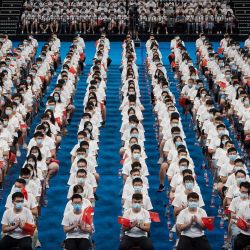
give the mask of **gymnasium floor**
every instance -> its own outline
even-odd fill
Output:
[[[122,182],[118,177],[118,170],[121,166],[119,156],[121,115],[118,109],[120,104],[119,90],[120,86],[120,72],[119,68],[121,59],[121,42],[115,42],[111,44],[110,56],[112,63],[108,71],[107,90],[107,119],[106,126],[101,129],[100,146],[97,171],[100,173],[101,179],[97,192],[99,199],[96,203],[94,220],[96,231],[93,238],[96,244],[96,250],[118,249],[120,227],[117,222],[117,218],[121,213],[121,196],[119,196]],[[70,163],[70,157],[69,152],[77,142],[76,137],[79,122],[81,118],[83,109],[82,104],[85,93],[87,75],[92,64],[92,60],[95,50],[94,42],[86,42],[86,66],[84,70],[84,75],[80,77],[74,99],[76,110],[72,118],[72,122],[68,127],[68,134],[64,136],[57,157],[60,162],[60,169],[58,174],[52,181],[46,197],[48,203],[47,206],[42,208],[42,213],[39,219],[39,237],[43,250],[54,250],[61,249],[60,245],[64,238],[64,234],[61,224],[64,208],[67,202],[66,197],[68,188],[67,183],[69,175]],[[151,233],[151,238],[154,244],[156,250],[161,250],[172,249],[174,242],[169,242],[167,224],[164,205],[168,203],[165,193],[157,193],[158,183],[158,174],[159,166],[157,163],[159,156],[155,134],[154,126],[155,118],[152,112],[152,106],[150,102],[150,82],[144,65],[146,56],[145,43],[141,47],[136,49],[137,55],[137,64],[139,67],[139,80],[141,95],[141,100],[145,108],[144,115],[144,123],[146,142],[145,141],[146,152],[148,156],[147,163],[150,174],[149,180],[150,184],[150,189],[149,194],[151,198],[154,210],[160,213],[161,223],[153,223]],[[195,163],[197,178],[206,206],[206,210],[209,216],[216,216],[217,212],[219,201],[216,197],[215,208],[210,207],[212,185],[206,188],[203,176],[203,171],[200,167],[203,161],[203,156],[200,147],[195,145],[195,134],[190,124],[190,117],[184,117],[180,109],[179,109],[182,119],[183,126],[186,134],[188,149]],[[2,217],[6,200],[6,196],[9,192],[25,159],[25,151],[22,150],[22,155],[18,160],[18,164],[13,167],[6,181],[3,193],[3,198],[0,202],[0,217]],[[179,93],[176,88],[176,81],[170,71],[167,57],[170,52],[170,42],[160,43],[160,49],[162,53],[164,63],[167,69],[172,91],[178,100]],[[211,232],[207,232],[208,237],[213,249],[220,249],[223,244],[224,229],[219,228],[219,218],[216,217],[216,223],[215,230]],[[185,43],[188,50],[195,63],[195,43]],[[54,88],[57,77],[60,70],[60,66],[48,89],[44,101]],[[63,42],[61,49],[61,58],[64,59],[71,43]],[[34,128],[38,123],[45,108],[42,108],[37,117],[34,118],[31,131],[32,136]],[[42,43],[39,43],[38,53],[40,53]],[[214,43],[214,48],[217,49],[219,43]]]

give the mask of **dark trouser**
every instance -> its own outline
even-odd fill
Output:
[[[90,244],[89,240],[84,238],[70,238],[72,239],[67,239],[65,243],[65,248],[68,250],[89,250]]]
[[[143,250],[154,250],[154,248],[150,239],[146,237],[137,237],[139,238],[134,237],[124,236],[121,242],[120,243],[119,250],[129,250],[133,247],[137,246],[141,248]]]
[[[7,235],[3,237],[0,242],[0,249],[3,250],[7,249],[10,250],[15,247],[21,248],[19,249],[21,250],[32,250],[32,241],[31,237],[25,237],[21,239],[16,239],[11,237]]]
[[[238,235],[237,236],[234,241],[234,250],[242,250],[249,245],[250,245],[250,236],[248,235],[246,235],[241,233]]]
[[[211,250],[211,248],[207,239],[206,236],[199,237],[193,238],[181,235],[178,243],[177,250],[191,250],[189,249],[198,250]]]

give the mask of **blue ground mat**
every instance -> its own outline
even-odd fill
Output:
[[[120,80],[121,74],[119,68],[121,60],[121,42],[115,42],[111,44],[110,56],[113,61],[108,71],[107,90],[107,117],[106,126],[100,129],[100,148],[98,158],[98,166],[97,170],[100,174],[101,179],[97,192],[99,199],[96,203],[95,214],[94,219],[96,231],[93,238],[95,242],[97,250],[118,249],[120,227],[117,222],[117,218],[121,213],[121,196],[119,195],[122,185],[122,181],[118,176],[118,169],[121,167],[119,154],[121,117],[119,109],[120,101]],[[62,143],[57,157],[60,162],[60,167],[58,175],[54,177],[52,181],[46,197],[48,203],[47,207],[43,207],[41,216],[39,219],[39,238],[42,244],[42,249],[47,250],[54,250],[61,249],[60,245],[65,237],[61,224],[64,208],[67,202],[66,197],[68,189],[67,183],[69,175],[70,163],[70,151],[77,142],[76,138],[79,122],[82,116],[83,108],[82,104],[85,93],[87,75],[92,64],[92,60],[95,50],[94,42],[86,42],[86,66],[84,70],[84,75],[80,77],[74,99],[76,110],[68,127],[68,131],[67,135],[63,137]],[[142,47],[136,49],[137,55],[137,64],[139,68],[139,82],[141,94],[141,101],[145,108],[144,115],[145,141],[146,152],[148,156],[147,163],[150,174],[149,180],[150,186],[149,194],[151,198],[154,210],[160,213],[161,223],[152,223],[151,238],[154,244],[156,250],[161,250],[172,249],[174,242],[169,242],[167,224],[164,205],[168,203],[165,192],[157,193],[159,165],[157,163],[159,156],[154,125],[155,121],[150,98],[151,84],[146,71],[145,64],[146,55],[145,44],[142,43]],[[212,186],[206,187],[203,176],[203,171],[200,167],[203,161],[203,156],[200,147],[195,145],[195,133],[190,125],[190,117],[184,117],[178,104],[177,105],[182,117],[182,122],[186,135],[188,148],[195,163],[197,178],[205,202],[208,215],[212,216],[217,216],[217,208],[210,208],[210,203]],[[24,161],[25,151],[22,150],[22,155],[18,160],[18,164],[12,168],[4,186],[3,198],[0,202],[0,218],[3,215],[6,198],[6,194],[9,194],[10,188],[13,184]],[[170,52],[170,43],[165,43],[160,43],[160,47],[163,57],[163,61],[166,66],[171,84],[171,90],[178,100],[179,91],[176,87],[177,82],[170,71],[167,57]],[[208,232],[208,237],[214,250],[221,249],[224,231],[219,228],[219,218],[216,218],[216,229],[212,232]],[[195,43],[186,43],[189,53],[195,61]],[[62,43],[61,52],[62,60],[68,51],[70,43]],[[31,131],[32,132],[40,119],[43,108],[34,119]],[[55,85],[56,75],[48,88],[45,98],[50,94]],[[216,207],[220,203],[216,198]],[[60,73],[60,66],[56,73]],[[214,46],[218,47],[218,43]]]

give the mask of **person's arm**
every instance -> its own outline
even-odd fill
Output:
[[[174,206],[174,216],[177,217],[177,215],[186,207],[182,206],[179,207],[175,206]]]
[[[10,225],[4,225],[3,223],[2,227],[2,231],[3,233],[7,233],[13,231],[20,226],[20,219],[16,224],[12,226]]]
[[[87,233],[92,233],[92,230],[93,232],[92,226],[85,223],[80,223],[79,227],[82,232]]]
[[[129,231],[130,230],[138,224],[138,221],[136,220],[132,222],[131,221],[129,227],[124,226],[122,227],[123,231]]]
[[[76,228],[78,228],[79,224],[77,223],[76,223],[71,226],[64,226],[64,232],[67,233],[71,232],[72,231]]]
[[[190,222],[182,224],[177,224],[177,229],[181,232],[186,230],[190,228],[193,222],[193,217],[190,221]]]
[[[38,217],[38,207],[35,207],[31,209],[32,215],[36,217]]]
[[[205,228],[204,224],[203,224],[202,220],[201,220],[196,216],[195,215],[192,219],[192,220],[200,229],[204,230]]]
[[[149,232],[150,230],[150,223],[141,223],[139,224],[138,222],[137,227],[138,228],[146,232]]]

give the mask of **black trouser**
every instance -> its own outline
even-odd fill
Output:
[[[237,236],[234,241],[234,250],[242,250],[249,245],[250,245],[250,235],[246,235],[241,233],[238,235]]]
[[[68,250],[89,250],[90,245],[90,241],[88,239],[84,238],[69,238],[71,239],[67,239],[65,243],[65,248]]]
[[[154,250],[154,248],[150,239],[146,237],[137,237],[139,238],[134,237],[124,236],[121,242],[120,243],[119,250],[129,250],[133,247],[137,246],[141,248],[143,250]]]
[[[15,247],[21,248],[19,249],[21,250],[32,250],[32,241],[31,237],[25,237],[21,239],[16,239],[11,237],[7,235],[3,237],[0,242],[0,249],[3,250],[10,250]]]
[[[207,239],[206,236],[199,237],[193,238],[181,235],[178,243],[177,250],[191,250],[189,249],[198,250],[211,250],[211,248]]]

